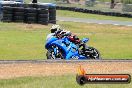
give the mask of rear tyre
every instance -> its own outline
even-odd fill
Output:
[[[85,51],[86,56],[90,58],[91,59],[101,59],[101,56],[99,52],[96,48],[92,47],[88,47]]]

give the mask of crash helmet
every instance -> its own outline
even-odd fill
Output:
[[[51,30],[50,28],[51,32],[51,33],[55,33],[55,32],[60,30],[60,25],[52,25]]]

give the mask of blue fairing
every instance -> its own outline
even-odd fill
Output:
[[[83,42],[85,43],[89,41],[89,38],[83,38],[82,41]]]
[[[66,42],[66,39],[59,39],[59,40],[57,40],[51,43],[51,45],[55,45],[57,46],[63,50],[64,57],[65,59],[69,59],[72,56],[72,52],[69,51],[72,51],[70,50],[71,49],[71,46],[72,44],[71,45],[69,40],[69,45],[67,47],[66,44],[64,42],[66,42],[68,44],[68,42]],[[70,53],[69,52],[70,52]]]
[[[48,50],[52,48],[52,50],[53,50],[56,55],[57,50],[55,49],[57,48],[53,48],[51,46],[55,45],[56,46],[60,49],[61,49],[63,53],[63,57],[67,60],[70,60],[71,58],[84,59],[88,59],[84,56],[79,54],[79,50],[78,52],[79,47],[72,42],[71,43],[68,37],[65,37],[61,39],[59,39],[54,36],[53,37],[51,33],[49,36],[48,34],[49,38],[48,36],[47,39],[46,43],[45,48]]]
[[[59,39],[53,36],[51,38],[46,40],[45,48],[48,49],[52,42],[57,40]]]

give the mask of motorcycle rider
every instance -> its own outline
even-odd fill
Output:
[[[61,28],[60,25],[52,25],[51,30],[50,28],[51,33],[55,33],[54,34],[58,31],[62,29]]]
[[[84,52],[86,48],[87,48],[85,43],[82,43],[82,42],[77,36],[73,34],[69,31],[65,30],[60,27],[60,25],[53,25],[50,30],[51,30],[51,33],[53,33],[53,36],[57,36],[58,38],[62,38],[64,36],[69,36],[67,37],[71,40],[70,41],[74,43],[78,46],[79,46],[80,49],[79,51],[82,52],[80,50],[82,50]],[[81,49],[81,47],[82,47],[82,48]]]
[[[50,32],[54,34],[54,36],[58,36],[56,37],[61,38],[64,36],[68,35],[69,38],[71,42],[76,43],[74,44],[78,44],[82,42],[81,41],[76,35],[74,35],[69,31],[62,29],[61,29],[60,25],[53,25],[50,30],[52,31]]]
[[[81,40],[75,35],[74,35],[69,31],[67,31],[63,29],[58,25],[53,25],[50,30],[51,32],[47,37],[46,41],[50,40],[52,37],[56,37],[57,39],[58,40],[66,36],[66,38],[67,38],[72,42],[78,46],[79,46],[78,49],[77,48],[79,54],[85,56],[89,58],[89,57],[95,59],[99,57],[99,53],[98,52],[95,48],[91,47],[88,47],[86,44],[86,42],[89,40],[85,38],[82,40]],[[62,51],[59,52],[61,53],[54,54],[56,58],[57,57],[62,58],[63,60]],[[67,43],[65,42],[63,43],[66,43],[66,47],[67,45]],[[54,48],[54,47],[55,46],[51,47]],[[52,54],[50,51],[51,55],[52,55]],[[69,45],[68,46],[69,48]]]
[[[56,37],[61,38],[65,35],[70,35],[72,33],[69,31],[65,30],[60,27],[60,25],[53,25],[50,30],[52,31],[50,32],[54,34],[54,36],[58,36]]]

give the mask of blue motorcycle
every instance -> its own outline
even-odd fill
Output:
[[[63,59],[67,60],[76,59],[85,59],[83,60],[90,59],[101,59],[100,56],[100,54],[98,50],[92,47],[87,46],[86,43],[87,43],[89,39],[87,38],[83,38],[81,41],[84,46],[82,47],[81,47],[78,45],[74,43],[69,40],[68,35],[63,37],[64,38],[58,38],[52,34],[49,34],[47,37],[45,47],[47,50],[47,54],[46,52],[47,59]]]

